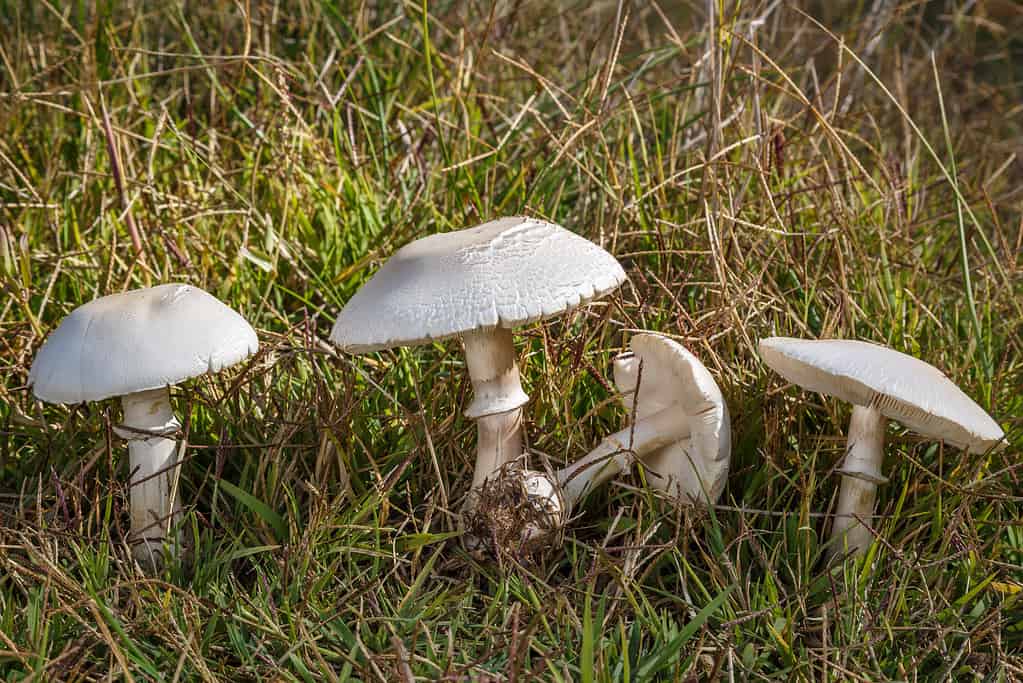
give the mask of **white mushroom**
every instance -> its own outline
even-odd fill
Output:
[[[713,503],[720,495],[726,482],[731,450],[730,420],[727,406],[715,381],[704,365],[679,343],[661,335],[643,332],[634,336],[630,344],[631,352],[618,357],[614,363],[615,381],[627,410],[635,415],[635,423],[604,439],[600,445],[581,459],[557,473],[567,507],[571,508],[586,493],[626,469],[633,455],[643,463],[652,486],[683,502]]]
[[[528,510],[527,521],[516,533],[520,544],[527,545],[540,543],[566,524],[573,508],[585,495],[629,467],[633,458],[640,460],[646,469],[650,485],[685,504],[713,504],[724,489],[730,462],[731,442],[729,411],[718,386],[704,365],[684,347],[667,337],[653,333],[640,333],[631,338],[630,350],[614,360],[615,381],[624,406],[635,419],[633,424],[606,438],[587,455],[553,474],[556,485],[547,474],[528,470],[518,474]],[[490,516],[500,519],[508,516],[503,510],[489,511]]]
[[[177,469],[177,444],[171,436],[180,426],[171,409],[168,387],[197,376],[229,367],[257,351],[259,345],[254,330],[240,315],[203,290],[184,284],[169,284],[101,297],[76,309],[63,320],[41,347],[30,370],[29,382],[36,397],[46,402],[70,404],[121,397],[125,422],[114,431],[128,441],[131,473],[130,486],[131,536],[134,556],[149,568],[159,567],[159,549],[180,508],[171,497]]]
[[[365,353],[394,347],[418,345],[459,335],[465,348],[466,363],[475,396],[465,412],[478,426],[478,453],[472,488],[477,489],[490,475],[522,454],[521,408],[529,399],[521,387],[511,329],[515,327],[556,316],[615,290],[626,277],[615,258],[595,244],[556,225],[528,218],[514,217],[492,221],[476,227],[422,238],[399,249],[349,301],[337,318],[330,337],[344,352]]]
[[[857,519],[868,519],[873,513],[878,485],[886,482],[881,470],[884,448],[885,418],[896,420],[918,434],[938,439],[964,450],[982,453],[1004,445],[1004,432],[992,418],[939,370],[923,361],[886,347],[856,340],[808,340],[774,337],[759,342],[759,353],[767,365],[794,384],[853,404],[845,458],[840,472],[843,476],[832,534],[831,553],[841,554],[845,548],[854,553],[862,553],[872,543],[873,535]]]

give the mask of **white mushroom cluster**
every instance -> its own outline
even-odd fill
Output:
[[[562,527],[589,492],[640,462],[649,485],[680,504],[712,506],[725,490],[731,454],[731,427],[728,406],[712,374],[688,349],[664,334],[638,331],[631,334],[628,350],[613,360],[613,376],[623,408],[623,426],[578,460],[550,474],[528,469],[524,458],[522,409],[529,399],[521,384],[513,329],[557,316],[615,291],[627,278],[619,262],[601,247],[557,225],[530,218],[514,217],[495,220],[472,228],[425,237],[400,248],[345,305],[329,337],[343,351],[356,354],[459,338],[474,395],[464,414],[477,424],[477,459],[463,514],[485,513],[497,517],[518,543],[544,545]],[[70,313],[42,345],[30,369],[29,382],[36,397],[46,402],[71,404],[120,397],[124,419],[114,432],[128,442],[132,552],[151,571],[178,552],[174,526],[181,512],[176,495],[180,455],[176,435],[180,427],[171,407],[170,387],[203,374],[219,372],[257,352],[256,332],[239,314],[202,290],[185,284],[168,284],[99,298]],[[885,483],[882,467],[887,419],[897,421],[917,433],[975,453],[1005,447],[1004,432],[992,418],[934,366],[886,347],[855,340],[808,340],[774,337],[761,340],[758,351],[766,364],[791,383],[853,404],[831,544],[832,554],[860,553],[872,544],[876,530],[870,526],[878,486]],[[508,482],[514,494],[497,503],[483,499],[489,487]],[[468,548],[480,547],[491,529],[474,527],[466,536]],[[509,505],[527,509],[536,514],[507,514]]]

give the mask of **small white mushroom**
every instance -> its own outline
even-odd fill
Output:
[[[117,434],[128,441],[131,477],[130,482],[131,538],[134,556],[150,570],[160,565],[160,548],[180,509],[172,495],[177,472],[177,444],[171,436],[180,426],[171,409],[168,387],[194,377],[231,366],[257,351],[259,342],[253,329],[240,315],[203,290],[185,284],[168,284],[101,297],[72,311],[50,335],[36,355],[28,379],[36,397],[46,402],[70,404],[120,397],[124,415],[123,424],[115,428]]]
[[[832,531],[831,553],[840,555],[846,550],[860,554],[870,546],[874,535],[856,519],[868,519],[874,512],[877,486],[886,482],[881,470],[884,450],[885,418],[897,421],[920,435],[938,439],[969,452],[982,453],[1005,445],[1003,431],[993,419],[939,370],[923,361],[886,347],[857,340],[809,340],[775,337],[759,342],[759,352],[765,363],[787,380],[805,389],[832,396],[853,404],[845,458],[841,469],[842,483]]]
[[[642,333],[634,336],[630,342],[631,353],[621,354],[614,363],[615,381],[626,409],[635,415],[635,423],[604,439],[600,445],[581,459],[557,473],[567,508],[573,506],[589,491],[626,469],[633,455],[645,465],[650,485],[685,503],[713,503],[720,495],[726,482],[731,450],[730,420],[727,406],[713,377],[698,359],[677,342],[658,334]]]
[[[401,346],[413,346],[457,336],[461,338],[474,397],[464,414],[478,423],[478,453],[472,485],[476,490],[489,476],[522,454],[522,407],[529,399],[521,387],[511,329],[521,325],[551,318],[615,290],[626,277],[615,258],[595,244],[556,225],[530,218],[512,217],[492,221],[473,228],[428,236],[410,243],[397,251],[342,309],[331,332],[331,340],[347,353],[364,353]]]

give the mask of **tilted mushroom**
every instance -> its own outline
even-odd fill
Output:
[[[131,474],[129,490],[133,554],[148,570],[160,566],[163,541],[180,509],[172,494],[177,468],[177,442],[171,437],[181,426],[172,411],[168,388],[185,380],[229,367],[258,351],[258,341],[254,330],[240,315],[203,290],[185,284],[168,284],[101,297],[72,311],[50,335],[36,355],[28,379],[35,396],[46,402],[70,404],[120,397],[124,415],[123,424],[115,428],[117,434],[128,441]]]
[[[400,346],[413,346],[458,336],[463,342],[467,367],[475,396],[464,414],[478,423],[478,453],[472,485],[475,490],[494,472],[522,454],[522,407],[528,400],[520,381],[511,328],[556,316],[615,290],[626,278],[616,259],[597,245],[554,224],[523,217],[502,218],[472,228],[432,235],[415,241],[399,249],[341,310],[329,338],[343,350],[352,353],[364,353]]]
[[[874,512],[877,487],[887,481],[882,474],[886,418],[897,421],[920,435],[938,439],[969,452],[982,453],[1004,445],[1004,432],[992,418],[939,370],[926,362],[886,347],[857,340],[813,340],[774,337],[761,340],[758,350],[765,363],[787,380],[805,389],[832,396],[853,404],[844,462],[840,470],[842,482],[832,530],[831,553],[844,553],[843,542],[851,553],[861,553],[870,546],[874,535],[856,519],[868,519]]]
[[[529,523],[520,535],[526,541],[538,540],[565,524],[573,508],[584,495],[627,469],[633,457],[643,463],[650,485],[683,503],[711,504],[718,499],[726,483],[731,451],[730,419],[728,409],[718,386],[705,366],[683,346],[667,337],[652,332],[633,335],[629,352],[623,353],[614,362],[615,381],[625,407],[634,417],[634,423],[606,438],[587,455],[555,473],[557,486],[552,485],[545,473],[529,472],[524,473],[527,503],[544,514],[536,515],[539,523]]]
[[[641,332],[630,341],[631,353],[622,354],[614,362],[615,381],[626,409],[635,414],[635,423],[602,440],[599,446],[581,459],[558,473],[568,503],[573,504],[587,492],[625,469],[632,454],[644,464],[650,485],[683,502],[713,503],[721,494],[727,477],[731,448],[730,420],[728,410],[719,388],[706,367],[682,345],[662,335]]]

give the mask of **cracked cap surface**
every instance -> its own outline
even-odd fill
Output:
[[[473,331],[500,327],[509,328],[555,316],[615,290],[625,279],[625,273],[615,258],[599,246],[557,225],[521,216],[499,219],[471,228],[424,237],[401,247],[351,299],[339,314],[329,338],[347,353],[364,353],[393,347],[417,345]]]

